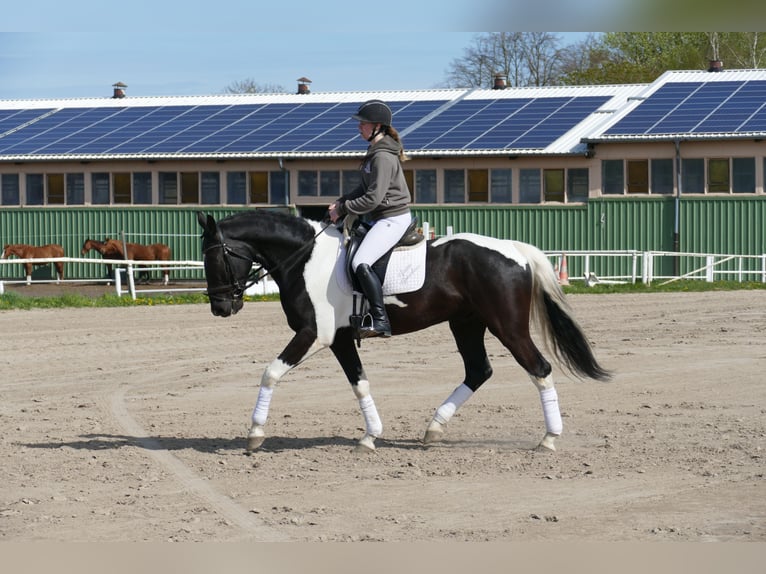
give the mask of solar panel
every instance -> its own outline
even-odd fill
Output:
[[[627,115],[606,131],[604,135],[649,135],[691,133],[696,134],[733,133],[766,130],[766,81],[755,80],[751,81],[718,81],[682,83],[676,82],[664,85]]]
[[[437,149],[488,150],[523,148],[543,148],[550,144],[606,102],[610,98],[599,96],[586,97],[510,98],[491,100],[464,100],[457,103],[407,136],[408,147],[420,149]]]
[[[15,129],[38,117],[46,114],[52,111],[52,109],[23,109],[19,110],[0,110],[0,135]]]

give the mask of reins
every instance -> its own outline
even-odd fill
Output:
[[[253,263],[253,259],[236,251],[225,242],[222,235],[220,243],[210,246],[203,250],[203,255],[214,248],[222,248],[225,268],[230,280],[230,285],[217,287],[212,289],[208,288],[207,293],[210,298],[225,299],[219,295],[231,289],[233,297],[239,298],[252,286],[281,268],[287,269],[291,268],[300,256],[312,246],[319,235],[325,232],[329,225],[327,225],[315,234],[310,241],[305,243],[287,258],[270,269],[266,269],[262,263],[256,268],[251,270],[243,282],[234,276],[229,259],[230,255]]]

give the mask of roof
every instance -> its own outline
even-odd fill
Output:
[[[630,102],[583,139],[588,143],[665,141],[674,140],[718,140],[751,138],[760,139],[766,137],[766,69],[752,70],[734,70],[711,73],[695,71],[668,71],[641,92],[632,97]]]
[[[651,84],[509,88],[504,90],[437,89],[433,90],[291,94],[228,94],[204,96],[96,98],[48,100],[0,100],[0,161],[141,159],[314,158],[360,157],[366,147],[351,116],[362,101],[381,98],[391,105],[394,121],[410,157],[529,155],[582,155],[590,143],[613,141],[647,141],[682,138],[764,137],[766,128],[766,69],[720,72],[667,72]]]

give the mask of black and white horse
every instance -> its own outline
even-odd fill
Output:
[[[555,450],[554,440],[562,433],[562,422],[550,363],[542,355],[530,336],[530,321],[535,320],[547,346],[551,348],[558,362],[579,378],[608,380],[611,374],[598,363],[583,332],[574,319],[551,264],[541,250],[519,241],[501,240],[473,234],[458,234],[428,242],[425,252],[424,284],[415,290],[384,297],[394,336],[420,330],[447,320],[464,363],[465,378],[435,412],[422,440],[427,443],[439,440],[454,414],[493,373],[483,342],[487,330],[500,340],[527,372],[540,394],[546,431],[539,447]],[[338,268],[343,266],[344,236],[336,227],[287,214],[262,209],[237,213],[216,222],[213,217],[199,212],[206,279],[212,314],[225,318],[241,310],[253,263],[262,267],[277,283],[288,325],[296,334],[263,373],[246,449],[251,452],[262,446],[272,393],[281,377],[321,349],[330,348],[340,364],[358,400],[367,429],[356,448],[372,450],[383,429],[355,343],[356,333],[351,326],[352,294]]]

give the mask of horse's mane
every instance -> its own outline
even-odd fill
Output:
[[[246,241],[249,238],[262,240],[266,239],[298,245],[304,244],[312,239],[316,233],[314,227],[304,218],[280,211],[264,209],[256,209],[236,213],[220,220],[217,224],[226,238]]]

